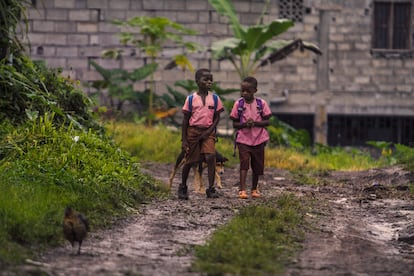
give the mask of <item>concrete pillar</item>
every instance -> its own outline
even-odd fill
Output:
[[[314,139],[315,143],[327,145],[327,139],[328,129],[327,124],[328,122],[327,105],[329,101],[330,93],[330,83],[329,76],[330,72],[329,63],[329,33],[331,20],[333,12],[339,10],[339,7],[335,6],[327,6],[318,8],[319,12],[318,41],[319,46],[323,54],[318,57],[318,62],[317,66],[318,74],[317,73],[316,97],[314,97]]]

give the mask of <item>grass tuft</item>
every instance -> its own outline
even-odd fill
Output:
[[[272,275],[282,272],[285,266],[294,253],[300,248],[300,243],[303,239],[303,233],[300,226],[303,224],[304,209],[297,198],[290,194],[284,194],[275,200],[269,201],[267,204],[258,206],[249,206],[242,210],[241,213],[227,224],[218,229],[206,245],[196,247],[196,260],[193,266],[193,270],[206,273],[210,275],[222,275],[226,274],[243,275]]]

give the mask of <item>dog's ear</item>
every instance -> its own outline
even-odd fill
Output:
[[[228,158],[227,158],[217,151],[216,152],[216,160],[220,162],[225,162],[229,160]]]

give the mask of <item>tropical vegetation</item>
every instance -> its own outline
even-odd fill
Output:
[[[43,248],[62,243],[61,226],[64,208],[69,205],[87,214],[93,227],[105,227],[116,218],[128,215],[144,201],[154,196],[160,197],[166,191],[163,184],[140,172],[140,164],[127,152],[123,150],[105,133],[105,129],[96,121],[91,111],[91,101],[79,88],[79,83],[61,75],[59,69],[50,69],[40,62],[34,62],[28,57],[24,55],[20,44],[15,42],[15,31],[16,25],[24,14],[24,1],[1,1],[0,2],[0,30],[6,39],[1,41],[2,58],[0,62],[0,242],[0,267],[20,263],[26,258],[31,257]]]
[[[0,266],[15,265],[48,247],[62,244],[61,223],[64,207],[70,205],[88,216],[94,228],[109,226],[116,218],[125,217],[139,208],[141,203],[153,198],[167,195],[166,185],[141,172],[141,163],[146,161],[163,162],[173,162],[180,149],[180,133],[162,124],[150,128],[143,124],[119,122],[102,126],[91,113],[92,101],[82,93],[77,82],[61,75],[59,70],[51,69],[23,55],[15,36],[16,25],[24,14],[23,1],[11,0],[0,0],[1,61],[0,66]],[[280,258],[284,264],[303,237],[297,226],[302,226],[303,208],[296,199],[286,195],[276,202],[247,208],[230,224],[223,227],[205,248],[197,248],[197,255],[205,261],[195,262],[194,269],[205,272],[218,273],[223,270],[222,259],[231,264],[225,270],[238,274],[241,268],[253,274],[261,272],[271,274],[280,271],[280,267],[272,267],[267,261],[258,265],[251,256],[259,251],[273,258]],[[267,166],[275,166],[291,170],[322,172],[326,170],[347,169],[357,170],[401,162],[413,170],[414,149],[405,146],[376,143],[371,144],[380,148],[382,153],[380,159],[374,159],[368,154],[356,149],[349,150],[322,146],[305,146],[306,135],[296,136],[293,129],[290,134],[280,131],[280,122],[274,122],[269,129],[272,139],[267,152]],[[152,68],[135,71],[125,75],[117,71],[107,71],[102,68],[102,74],[109,76],[104,84],[116,94],[116,84],[125,84],[127,88],[131,82],[138,81],[151,72]],[[229,165],[237,163],[236,157],[232,157],[234,143],[230,137],[219,137],[218,149],[231,159]],[[242,263],[242,259],[230,256],[239,252],[241,242],[245,246],[242,258],[252,259],[251,263]],[[246,242],[246,232],[263,238],[264,243]],[[271,245],[279,242],[290,245],[283,251]],[[218,244],[226,244],[224,250]],[[270,163],[278,159],[280,163]]]
[[[195,71],[187,56],[187,52],[193,52],[201,48],[198,44],[193,42],[184,40],[184,35],[196,35],[196,31],[185,27],[164,17],[159,17],[137,16],[125,21],[115,20],[112,23],[123,28],[119,34],[121,45],[132,45],[140,52],[144,53],[143,60],[149,59],[150,64],[144,64],[143,67],[136,70],[131,74],[127,74],[124,70],[118,69],[114,72],[116,78],[110,84],[110,95],[114,96],[114,90],[118,91],[118,97],[123,97],[130,96],[126,99],[133,99],[135,95],[147,95],[147,120],[150,126],[155,118],[154,109],[154,97],[155,91],[154,74],[158,66],[157,60],[162,52],[167,43],[172,43],[178,48],[183,49],[183,53],[177,54],[173,56],[171,61],[166,67],[167,70],[177,66],[184,70]],[[142,93],[137,93],[132,90],[132,85],[128,85],[125,91],[125,84],[128,80],[137,81],[144,79],[148,74],[150,78],[150,88]],[[119,58],[122,50],[116,49],[104,52],[104,57]],[[142,75],[138,78],[136,73],[140,70],[146,70],[146,74]],[[98,67],[96,63],[94,65],[102,75],[103,69]],[[131,80],[130,75],[136,77]]]
[[[214,58],[221,61],[228,60],[233,66],[239,75],[241,80],[247,76],[255,75],[256,71],[261,67],[273,63],[286,57],[297,49],[304,51],[305,49],[313,51],[317,54],[322,54],[317,46],[311,43],[303,41],[300,38],[292,40],[274,40],[272,39],[285,32],[294,25],[293,21],[288,19],[277,19],[265,24],[263,21],[263,17],[270,3],[270,0],[266,0],[261,16],[258,19],[256,24],[251,26],[246,26],[241,24],[231,0],[209,0],[209,2],[219,14],[227,18],[234,36],[213,42],[211,48]]]
[[[5,59],[12,63],[12,58],[14,53],[19,51],[23,48],[20,42],[18,35],[18,27],[24,30],[27,30],[26,18],[25,9],[26,5],[30,4],[31,1],[27,0],[0,0],[0,60]],[[21,25],[26,24],[23,26]]]

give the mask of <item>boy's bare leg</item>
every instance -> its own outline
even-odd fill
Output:
[[[246,170],[240,170],[240,190],[244,190],[245,192],[246,188],[246,180],[248,171]]]
[[[189,175],[190,169],[191,171],[192,164],[189,164],[187,163],[183,165],[182,172],[182,181],[178,188],[178,198],[181,199],[185,199],[187,200],[189,198],[188,195],[187,180]]]
[[[259,177],[261,177],[257,174],[253,173],[252,178],[252,183],[251,194],[252,198],[260,198],[261,196],[258,190],[258,185]]]
[[[253,172],[252,181],[252,186],[251,190],[257,190],[259,178],[259,175],[258,175],[254,173]]]

